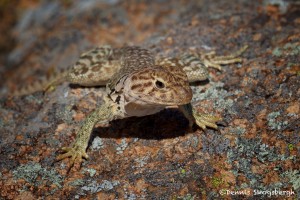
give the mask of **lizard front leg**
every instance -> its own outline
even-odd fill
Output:
[[[192,55],[194,54],[186,54],[181,57],[180,61],[183,65],[183,69],[186,73],[189,81],[191,83],[193,82],[206,80],[208,77],[208,72],[207,68],[210,67],[215,68],[221,71],[221,65],[223,65],[240,62],[243,60],[239,56],[249,47],[246,45],[239,50],[229,55],[225,56],[216,56],[215,52],[211,52],[204,54]],[[191,104],[187,104],[179,106],[179,110],[181,110],[185,116],[189,121],[190,127],[195,123],[204,130],[208,127],[216,129],[219,127],[215,123],[222,120],[222,118],[212,115],[199,112],[193,108]]]
[[[208,127],[216,129],[218,129],[216,122],[221,121],[222,119],[221,117],[217,117],[212,115],[198,112],[190,103],[188,104],[178,106],[179,109],[185,116],[189,121],[189,124],[190,128],[192,127],[194,123],[195,123],[204,130]]]
[[[75,162],[82,163],[82,158],[88,159],[88,156],[86,152],[90,136],[94,127],[96,123],[101,122],[106,122],[112,120],[113,116],[113,111],[112,107],[114,107],[109,103],[105,103],[102,105],[90,114],[85,120],[83,125],[79,131],[76,136],[75,142],[69,147],[63,147],[62,149],[65,153],[58,156],[57,156],[56,160],[59,161],[69,157],[71,157],[70,162],[70,169],[74,164]]]

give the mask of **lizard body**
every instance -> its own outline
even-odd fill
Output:
[[[41,90],[65,81],[85,86],[102,86],[106,85],[106,92],[105,103],[97,108],[86,118],[83,125],[77,133],[75,142],[69,147],[61,148],[65,153],[58,156],[56,160],[61,160],[71,156],[71,166],[76,162],[82,163],[82,158],[88,158],[86,151],[91,132],[96,123],[103,122],[108,122],[116,119],[120,119],[133,116],[142,116],[154,114],[169,106],[177,106],[189,121],[190,127],[195,123],[203,129],[207,127],[217,128],[216,122],[222,119],[208,114],[199,113],[194,109],[190,103],[192,96],[192,91],[188,83],[208,79],[208,73],[207,68],[212,67],[217,69],[221,69],[221,64],[225,64],[241,62],[241,58],[238,58],[248,46],[246,46],[232,55],[226,56],[215,56],[214,52],[202,55],[196,54],[186,54],[179,58],[168,58],[156,59],[150,51],[139,47],[126,47],[115,49],[108,46],[102,46],[81,55],[78,61],[69,69],[51,78],[48,83],[44,82],[15,93],[15,95],[23,95],[33,91]]]

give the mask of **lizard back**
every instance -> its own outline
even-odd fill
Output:
[[[112,91],[114,88],[118,83],[120,81],[125,77],[131,74],[135,71],[149,67],[153,66],[155,62],[154,57],[150,51],[136,46],[131,46],[129,47],[124,47],[120,49],[116,49],[114,50],[114,54],[121,58],[120,59],[120,66],[121,64],[119,71],[114,74],[111,78],[108,83],[108,86]]]

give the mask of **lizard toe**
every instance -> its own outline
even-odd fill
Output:
[[[84,149],[80,148],[78,148],[75,146],[73,147],[63,147],[61,150],[66,153],[64,153],[56,157],[56,160],[59,161],[70,157],[69,164],[70,162],[70,166],[72,166],[76,163],[82,164],[83,160],[82,158],[88,159],[88,156]]]

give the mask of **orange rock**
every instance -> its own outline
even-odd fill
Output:
[[[257,34],[253,35],[253,39],[254,41],[258,41],[261,40],[262,36],[262,34],[260,33],[255,33]]]
[[[292,114],[290,113],[294,113],[299,114],[300,112],[300,107],[299,102],[292,102],[294,103],[290,103],[292,104],[286,109],[287,113]]]

